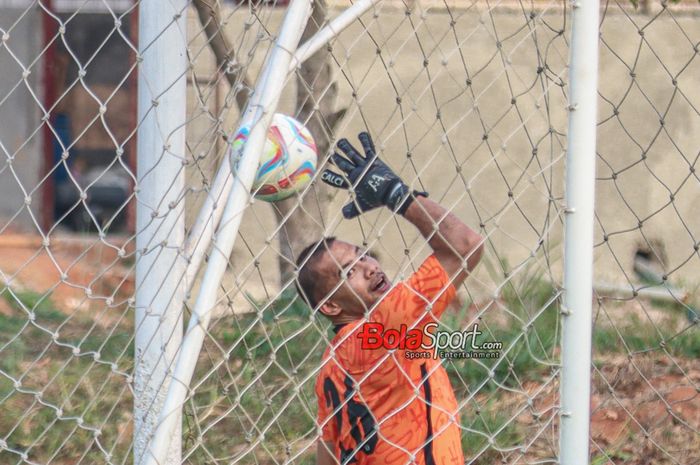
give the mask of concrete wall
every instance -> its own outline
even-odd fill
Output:
[[[487,262],[470,282],[468,291],[482,297],[495,291],[504,278],[499,262],[508,271],[529,272],[560,281],[563,238],[562,215],[566,135],[567,36],[558,34],[565,24],[562,10],[538,11],[538,18],[526,23],[522,11],[504,8],[489,15],[481,5],[467,10],[434,9],[422,17],[419,9],[408,15],[399,8],[383,8],[375,18],[370,13],[333,42],[334,70],[339,86],[339,104],[350,109],[336,136],[353,138],[357,132],[369,127],[385,157],[410,182],[419,178],[432,197],[454,208],[455,213],[489,236]],[[700,146],[700,73],[692,44],[700,40],[700,21],[694,14],[661,15],[644,28],[644,38],[637,32],[653,17],[608,10],[602,28],[600,84],[600,125],[597,193],[596,280],[621,283],[635,280],[631,266],[636,247],[657,239],[665,245],[672,282],[696,283],[700,264],[692,245],[700,233],[700,220],[694,206],[700,192],[700,182],[688,171]],[[360,243],[367,240],[392,272],[406,265],[404,249],[411,249],[411,263],[417,264],[427,251],[417,246],[415,230],[401,220],[395,222],[384,212],[370,213],[358,221],[340,221],[339,208],[347,198],[340,193],[331,209],[327,232]],[[234,260],[249,290],[276,282],[276,247],[271,208],[259,202],[246,216]],[[247,33],[240,28],[248,11],[237,11],[228,16],[228,33],[246,52],[256,34],[255,24]],[[197,59],[195,69],[206,75],[211,73],[212,58],[201,40],[196,39],[192,48]],[[242,62],[251,61],[249,75],[254,77],[269,43],[261,43],[252,59],[240,54]],[[235,108],[222,110],[225,130],[233,131],[238,114]],[[294,114],[294,89],[291,83],[279,110]],[[263,17],[272,31],[280,23],[280,11],[264,11]],[[201,133],[202,128],[190,127],[191,138]],[[190,32],[199,30],[198,21],[192,19]],[[667,189],[677,192],[671,205]],[[666,113],[663,129],[659,124],[660,113]],[[640,230],[636,218],[647,218]],[[674,87],[670,74],[679,74]],[[381,56],[376,51],[375,42],[381,44]],[[547,248],[537,246],[543,238]],[[254,258],[252,251],[265,251]]]
[[[631,267],[635,246],[657,240],[664,244],[668,260],[667,270],[672,282],[683,283],[692,290],[700,283],[700,259],[694,247],[700,239],[700,217],[697,205],[700,194],[700,180],[690,167],[700,168],[697,164],[700,146],[700,63],[695,48],[700,40],[700,18],[697,14],[675,17],[664,13],[654,22],[649,16],[616,14],[605,17],[602,28],[599,113],[597,208],[599,219],[597,238],[600,244],[597,250],[598,273],[622,280]]]

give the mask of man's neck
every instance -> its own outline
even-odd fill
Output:
[[[332,318],[332,322],[334,326],[342,326],[354,322],[358,320],[363,319],[363,316],[355,315],[342,314]]]

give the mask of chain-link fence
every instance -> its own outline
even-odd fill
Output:
[[[639,14],[627,4],[604,4],[601,14],[598,159],[595,255],[597,284],[594,309],[591,455],[600,463],[696,463],[700,462],[698,408],[698,303],[697,299],[698,253],[698,220],[692,212],[699,185],[695,169],[700,147],[697,131],[700,99],[696,85],[698,73],[698,21],[696,5],[659,2],[647,6],[648,14]]]
[[[324,186],[319,176],[338,139],[369,130],[381,158],[412,188],[423,192],[482,235],[484,255],[441,317],[439,331],[481,331],[477,340],[502,343],[495,356],[438,359],[450,382],[432,388],[454,392],[457,441],[466,463],[557,463],[559,459],[561,332],[566,204],[565,193],[571,23],[569,2],[356,2],[368,11],[335,32],[309,58],[294,46],[287,50],[295,71],[274,76],[283,91],[276,111],[296,117],[311,131],[318,149],[318,176],[300,195],[272,204],[247,196],[232,252],[209,244],[217,210],[226,204],[231,142],[247,112],[266,98],[259,76],[272,57],[290,6],[268,2],[173,1],[160,6],[160,26],[143,30],[147,5],[126,1],[0,1],[0,248],[0,463],[144,463],[177,357],[187,353],[194,362],[192,380],[174,377],[183,397],[181,445],[171,447],[169,463],[314,463],[321,433],[334,420],[319,417],[317,379],[330,362],[323,351],[338,342],[331,321],[296,295],[297,255],[315,240],[336,235],[378,260],[392,283],[408,279],[431,253],[431,247],[412,223],[384,208],[344,221],[340,209],[353,195]],[[695,2],[601,4],[591,386],[590,464],[700,463],[700,335],[697,330],[698,218],[693,208],[700,186],[695,168],[700,146],[699,25]],[[299,43],[308,44],[351,4],[315,2]],[[367,405],[368,374],[354,375],[335,410],[347,420],[350,401]],[[416,451],[395,443],[396,463],[428,463],[426,449],[441,455],[440,429]],[[407,402],[436,419],[445,405],[429,399],[423,386]],[[180,57],[158,77],[138,75],[153,58],[169,52]],[[391,443],[392,416],[370,411],[378,442]],[[361,461],[373,436],[363,423],[349,439]],[[202,351],[177,351],[195,328],[202,333]],[[198,270],[223,259],[222,279],[211,282]],[[410,429],[422,432],[427,420],[413,420]],[[150,136],[150,158],[141,158]]]

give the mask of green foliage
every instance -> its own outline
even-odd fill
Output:
[[[700,358],[700,331],[698,331],[698,323],[690,324],[679,331],[677,327],[678,321],[683,319],[682,315],[676,313],[663,324],[654,325],[649,322],[642,322],[635,315],[613,325],[598,324],[593,331],[593,342],[594,354],[625,353],[637,353],[655,351],[666,351],[672,356],[686,357],[692,359]]]
[[[632,458],[633,458],[632,454],[622,451],[609,450],[602,454],[596,456],[591,459],[590,465],[601,465],[610,464],[623,463]]]
[[[50,301],[50,293],[41,294],[31,291],[19,291],[6,288],[0,292],[0,298],[4,299],[18,314],[24,314],[26,318],[32,313],[34,313],[37,321],[49,323],[60,323],[65,319],[65,315],[54,308]]]
[[[327,334],[329,325],[326,321],[313,317],[309,309],[294,292],[288,291],[272,302],[254,302],[259,312],[235,317],[232,325],[230,320],[211,329],[212,339],[220,342],[220,348],[208,347],[208,351],[223,350],[228,356],[227,365],[217,369],[204,389],[198,391],[187,412],[186,442],[194,445],[198,428],[206,428],[210,421],[201,422],[202,413],[209,411],[227,411],[226,415],[212,418],[211,424],[216,423],[204,439],[207,451],[215,456],[223,455],[232,456],[244,463],[288,458],[313,442],[316,436],[316,422],[315,374],[327,344],[321,334]],[[243,438],[243,445],[232,452],[232,444],[220,440],[222,436]],[[291,463],[311,463],[315,450],[314,446]],[[213,365],[200,360],[196,378],[214,369]],[[206,454],[199,447],[195,455],[201,461],[206,461]],[[250,451],[245,446],[259,442],[263,444]],[[210,359],[215,362],[220,353]],[[200,419],[198,426],[195,419]]]
[[[528,380],[538,380],[551,371],[551,366],[557,361],[552,357],[558,342],[558,309],[557,290],[548,282],[535,275],[528,274],[516,283],[510,281],[503,288],[499,304],[490,310],[476,323],[485,334],[480,337],[484,340],[503,342],[503,350],[500,359],[463,360],[452,360],[445,363],[454,386],[464,392],[476,389],[494,390],[503,385],[515,387]],[[461,327],[464,323],[464,311],[456,316],[447,315],[443,317],[450,327]],[[498,312],[505,317],[505,322],[501,321],[489,312]],[[493,371],[493,378],[488,377]]]
[[[478,463],[499,463],[505,456],[497,449],[508,449],[522,443],[524,439],[522,434],[518,430],[515,422],[503,411],[502,406],[494,399],[477,409],[470,405],[470,416],[462,415],[462,447],[465,457]]]

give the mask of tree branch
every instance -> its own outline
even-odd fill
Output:
[[[210,47],[215,57],[217,70],[223,72],[234,93],[237,105],[240,112],[244,111],[252,85],[243,71],[243,67],[238,64],[234,55],[233,50],[228,41],[224,32],[224,26],[222,22],[220,7],[218,0],[194,0],[194,5],[197,11],[198,16],[207,36]]]
[[[320,169],[331,143],[335,129],[348,109],[334,110],[338,93],[337,82],[333,80],[329,49],[324,47],[304,62],[297,73],[297,107],[300,120],[307,121],[306,126],[314,137],[318,152]],[[323,231],[328,205],[333,196],[331,189],[321,182],[314,184],[300,204],[297,196],[274,204],[276,217],[280,222],[290,211],[294,211],[281,230],[279,238],[281,255],[279,260],[282,282],[288,280],[295,268],[294,261],[303,248],[315,240],[319,239]],[[313,36],[326,21],[327,15],[327,5],[325,0],[315,0],[313,10],[302,37],[301,44]]]

